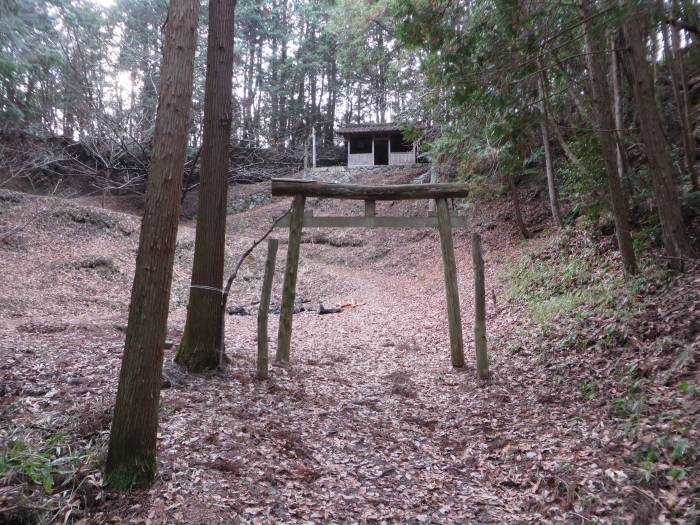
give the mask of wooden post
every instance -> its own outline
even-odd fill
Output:
[[[375,217],[376,215],[376,201],[372,200],[366,200],[364,201],[365,205],[365,217]]]
[[[391,154],[392,150],[391,149],[391,135],[389,135],[388,142],[388,165],[391,165]]]
[[[433,161],[430,166],[430,178],[429,182],[432,184],[438,183],[438,167],[437,163]],[[435,199],[430,199],[428,208],[429,214],[435,213]],[[414,152],[415,150],[415,141],[414,143]]]
[[[268,239],[268,249],[263,279],[263,284],[259,306],[257,328],[258,347],[257,360],[257,375],[258,379],[263,380],[268,378],[268,317],[271,293],[274,274],[278,243],[278,239]]]
[[[486,342],[486,312],[485,289],[484,266],[481,249],[481,239],[479,233],[473,233],[472,238],[472,247],[475,300],[475,313],[474,330],[476,357],[477,374],[479,379],[487,379],[489,376],[489,367]]]
[[[301,234],[302,232],[305,199],[304,195],[296,195],[294,198],[289,231],[289,237],[280,316],[276,357],[277,361],[285,363],[289,361],[292,327],[293,312],[295,299]]]
[[[312,127],[312,167],[316,169],[316,138],[315,127]]]
[[[439,197],[436,202],[439,229],[444,270],[448,315],[452,366],[458,368],[464,367],[463,337],[461,321],[457,274],[455,261],[450,218],[447,200]]]
[[[469,192],[466,185],[457,183],[428,184],[423,183],[415,184],[382,185],[377,186],[350,184],[328,183],[309,180],[289,179],[271,179],[271,192],[273,197],[303,195],[307,197],[318,197],[357,200],[405,200],[428,199],[448,199],[464,198],[468,196]]]

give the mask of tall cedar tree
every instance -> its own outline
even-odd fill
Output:
[[[223,281],[227,195],[230,152],[234,29],[235,0],[209,0],[209,24],[204,114],[204,125],[195,249],[187,318],[184,332],[175,361],[185,366],[193,372],[217,368],[220,348],[223,343],[221,326],[222,320],[221,295],[210,288],[221,289]]]
[[[130,305],[128,325],[106,467],[106,480],[113,489],[126,490],[150,485],[156,473],[156,440],[162,367],[175,248],[180,207],[180,196],[193,84],[193,69],[197,29],[198,0],[171,0],[166,29],[160,80],[160,92],[144,211]]]
[[[695,141],[690,114],[690,100],[685,63],[684,54],[681,48],[681,37],[679,27],[675,24],[671,24],[672,58],[672,80],[675,76],[674,94],[678,109],[685,152],[686,168],[690,176],[694,191],[700,191],[700,182],[696,162],[697,158],[696,154]],[[678,12],[680,7],[677,0],[673,0],[673,12]]]
[[[694,253],[683,222],[678,194],[674,183],[673,166],[663,131],[657,106],[651,69],[647,61],[645,43],[647,36],[645,28],[649,16],[643,11],[636,10],[630,1],[630,14],[625,20],[623,28],[633,79],[633,92],[638,110],[641,136],[645,146],[646,155],[648,159],[653,191],[662,229],[665,252],[671,259],[672,266],[681,269],[680,257],[692,257]]]
[[[623,263],[624,270],[627,275],[633,275],[637,273],[636,259],[631,238],[629,212],[618,172],[617,157],[617,145],[615,137],[615,126],[609,86],[602,61],[602,51],[598,42],[593,33],[592,12],[589,0],[583,0],[580,5],[583,22],[584,39],[586,50],[586,56],[592,91],[592,104],[594,117],[600,139],[604,164],[610,196],[611,205],[618,243]]]
[[[542,119],[540,124],[542,136],[545,159],[545,167],[551,211],[556,228],[562,228],[563,224],[560,207],[558,193],[554,173],[549,134],[549,127],[548,88],[549,90],[545,69],[543,64],[540,59],[537,64],[540,69],[540,73],[538,81],[538,91],[542,115]]]

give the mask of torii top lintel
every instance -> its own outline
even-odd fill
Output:
[[[463,198],[468,196],[467,184],[451,183],[422,184],[376,185],[364,185],[325,183],[316,181],[297,179],[272,179],[271,184],[272,196],[290,196],[301,195],[307,197],[318,197],[369,201],[386,200],[446,199],[451,198]]]

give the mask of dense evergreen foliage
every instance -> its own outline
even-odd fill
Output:
[[[680,216],[679,191],[698,190],[694,134],[698,124],[697,93],[688,78],[697,82],[698,61],[697,36],[697,6],[690,2],[588,2],[569,4],[507,0],[470,2],[395,0],[392,4],[400,40],[425,53],[422,63],[427,83],[424,105],[434,126],[434,156],[457,161],[459,175],[473,179],[491,173],[507,178],[517,213],[518,199],[512,177],[520,177],[534,167],[545,166],[554,225],[562,226],[558,187],[562,186],[574,219],[581,213],[610,207],[625,268],[631,274],[637,272],[631,232],[644,223],[658,220],[667,255],[675,260],[694,254]],[[630,214],[630,205],[637,209],[652,196],[659,219],[643,213]],[[602,198],[602,170],[608,181],[607,195]],[[551,145],[555,140],[559,156],[552,158]],[[527,237],[527,226],[518,218],[523,235]],[[657,101],[664,101],[660,112]]]
[[[327,145],[333,141],[333,126],[339,122],[383,121],[398,117],[407,110],[420,81],[417,58],[396,45],[383,1],[368,8],[365,2],[357,0],[254,1],[244,0],[236,8],[233,130],[236,140],[243,146],[295,145],[303,143],[311,125],[316,125]],[[167,15],[167,2],[160,0],[118,0],[106,9],[88,0],[11,0],[0,7],[0,129],[19,130],[42,135],[61,134],[74,138],[123,134],[146,140],[152,135],[159,81],[158,75],[162,43],[162,27]],[[207,24],[205,5],[201,9],[190,144],[197,147],[202,137]]]

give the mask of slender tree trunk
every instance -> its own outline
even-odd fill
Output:
[[[270,104],[269,135],[275,148],[279,148],[279,143],[280,137],[277,135],[279,114],[280,109],[279,104],[279,75],[280,63],[278,55],[278,40],[276,36],[273,36],[271,46],[271,56],[269,65],[270,71],[270,85],[271,83]]]
[[[380,123],[386,123],[386,69],[384,64],[380,62],[378,65],[377,88],[377,92],[378,117]],[[384,46],[385,48],[384,37],[380,27],[377,40],[378,47],[382,54],[385,54]]]
[[[585,21],[583,25],[587,60],[592,92],[592,104],[601,144],[604,163],[608,184],[611,206],[616,230],[616,234],[625,272],[629,276],[637,273],[636,259],[631,238],[628,206],[623,193],[618,174],[617,161],[617,149],[609,88],[606,78],[600,52],[600,47],[591,34],[591,14],[589,0],[582,0],[581,4],[582,16]]]
[[[618,44],[614,36],[611,40],[611,69],[614,119],[616,131],[616,145],[618,174],[623,190],[625,187],[627,161],[621,131],[624,126],[623,117],[622,94],[622,82]]]
[[[204,133],[201,158],[200,182],[194,260],[187,319],[181,343],[176,356],[176,362],[185,366],[193,372],[216,368],[219,363],[219,354],[222,343],[220,326],[222,322],[221,295],[208,288],[221,289],[223,283],[228,177],[230,153],[234,27],[234,13],[236,0],[209,0],[209,23],[204,112]]]
[[[664,246],[667,256],[674,258],[695,256],[683,222],[678,195],[674,182],[672,161],[668,149],[655,99],[652,71],[646,58],[645,38],[646,34],[644,28],[647,17],[646,13],[635,9],[634,4],[629,4],[632,11],[623,24],[623,29],[633,77],[633,93],[639,112],[640,129],[649,165],[654,195],[663,233]],[[679,269],[681,260],[671,259]]]
[[[334,130],[336,107],[338,85],[337,78],[337,65],[335,43],[331,43],[331,52],[328,76],[328,99],[326,117],[326,122],[324,128],[324,142],[328,147],[333,145]]]
[[[698,179],[698,171],[696,165],[696,145],[690,118],[690,106],[685,64],[680,42],[680,33],[678,27],[672,25],[671,30],[672,52],[669,50],[668,56],[672,58],[669,62],[672,72],[674,96],[678,110],[685,155],[686,169],[691,181],[692,186],[695,191],[700,191],[700,183]],[[674,10],[677,11],[678,1],[674,0]]]
[[[308,102],[309,106],[306,112],[306,116],[305,121],[310,124],[315,124],[317,113],[317,98],[318,94],[317,69],[315,64],[312,64],[309,69],[308,76],[309,74],[309,100]],[[315,34],[312,33],[310,39],[311,50],[316,48]]]
[[[287,135],[289,108],[287,92],[288,74],[287,62],[288,52],[288,39],[285,32],[282,38],[280,65],[281,70],[280,75],[280,80],[278,87],[280,94],[279,108],[280,114],[277,115],[277,126],[276,135],[284,147],[287,143]],[[286,21],[287,11],[287,0],[282,0],[281,7],[282,19]]]
[[[554,176],[549,134],[548,125],[549,121],[548,100],[548,88],[546,82],[546,75],[544,71],[542,62],[538,60],[539,66],[541,71],[538,84],[539,97],[541,101],[542,119],[540,123],[544,149],[546,176],[551,210],[555,226],[560,229],[563,226],[557,189]]]
[[[524,239],[530,238],[530,234],[525,224],[521,211],[519,193],[516,185],[514,181],[514,176],[506,173],[505,177],[506,177],[516,218],[516,223]]]
[[[153,67],[148,59],[145,56],[140,65],[139,70],[144,72],[142,77],[143,83],[139,101],[141,117],[139,132],[142,139],[148,138],[152,134],[153,118],[153,108],[156,96],[156,87],[155,83],[157,79],[153,71]]]
[[[550,127],[554,132],[559,145],[567,158],[581,173],[585,173],[586,169],[580,160],[571,150],[564,138],[557,122],[553,117],[550,110],[549,115],[549,119]]]
[[[261,115],[262,91],[261,87],[263,80],[262,61],[263,63],[263,39],[259,37],[257,48],[256,73],[254,96],[257,100],[254,105],[252,125],[254,144],[256,148],[260,147],[261,125],[260,127]]]
[[[156,473],[156,442],[160,387],[175,247],[180,207],[180,196],[193,84],[193,68],[197,31],[197,18],[199,3],[195,0],[171,0],[165,31],[160,94],[142,225],[130,304],[129,318],[106,467],[106,480],[113,489],[123,490],[150,485]]]
[[[253,107],[255,94],[254,85],[254,79],[256,52],[255,39],[251,36],[248,47],[247,65],[244,80],[244,118],[243,123],[244,132],[243,134],[244,140],[243,147],[253,147]]]

